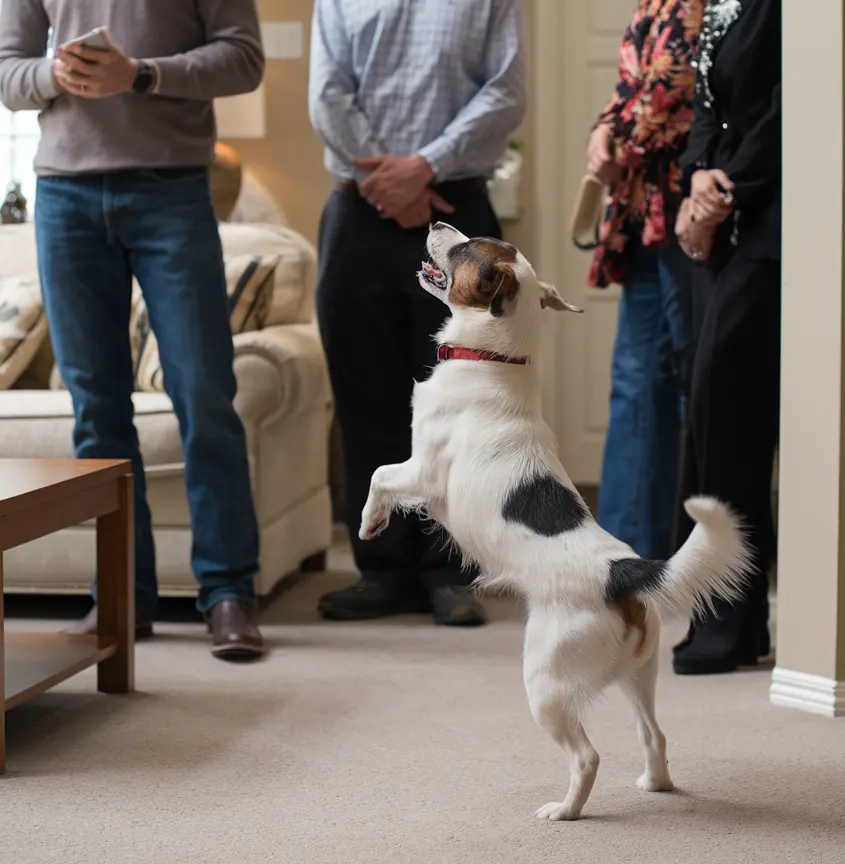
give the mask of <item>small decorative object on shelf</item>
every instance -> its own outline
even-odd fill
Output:
[[[17,182],[13,182],[8,187],[7,194],[0,209],[0,221],[3,224],[21,224],[26,221],[27,213],[27,198],[22,194],[21,184]]]

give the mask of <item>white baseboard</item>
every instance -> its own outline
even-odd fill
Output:
[[[776,667],[772,674],[772,682],[770,688],[770,700],[773,705],[792,708],[829,717],[845,717],[845,682],[809,674]]]

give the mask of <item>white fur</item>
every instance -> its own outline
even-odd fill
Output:
[[[575,491],[558,457],[555,436],[543,420],[537,366],[542,308],[572,309],[552,287],[539,282],[529,262],[519,253],[512,267],[521,285],[517,296],[498,318],[487,311],[449,304],[453,314],[437,337],[437,342],[531,359],[527,365],[457,360],[439,363],[427,381],[416,385],[413,400],[412,456],[406,463],[381,467],[374,473],[359,536],[368,540],[384,530],[393,510],[423,512],[446,529],[467,558],[480,564],[480,584],[514,588],[527,600],[528,614],[524,647],[524,680],[531,712],[537,723],[562,747],[568,759],[571,777],[565,800],[544,805],[536,815],[550,820],[577,820],[593,786],[600,759],[581,726],[582,712],[610,683],[619,683],[634,705],[639,738],[645,752],[645,770],[637,784],[648,792],[673,789],[666,761],[665,739],[654,716],[660,608],[686,614],[708,606],[715,596],[734,598],[749,562],[739,521],[726,506],[710,498],[688,500],[687,511],[697,524],[687,542],[670,561],[668,577],[659,591],[638,593],[647,610],[645,633],[627,627],[618,609],[609,606],[603,597],[611,560],[636,557],[632,549],[602,530],[590,516],[577,530],[545,537],[501,515],[508,492],[524,480],[548,472]],[[429,232],[428,251],[435,264],[448,277],[442,290],[421,276],[421,286],[448,303],[451,280],[449,250],[469,239],[441,222]]]

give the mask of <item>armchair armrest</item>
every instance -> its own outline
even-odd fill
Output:
[[[262,330],[234,335],[235,358],[234,367],[238,388],[235,405],[239,415],[246,425],[259,426],[286,416],[294,416],[321,404],[330,411],[332,399],[327,367],[315,324],[292,324],[266,327]]]

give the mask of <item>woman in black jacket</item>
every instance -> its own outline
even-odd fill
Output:
[[[674,668],[678,674],[704,674],[734,671],[739,665],[752,664],[769,652],[767,574],[774,558],[776,544],[771,501],[771,480],[778,434],[780,354],[781,80],[781,0],[711,0],[705,9],[697,71],[693,126],[684,165],[686,199],[676,228],[682,247],[697,263],[693,289],[695,346],[689,405],[689,427],[683,471],[683,496],[708,493],[726,501],[745,518],[755,566],[747,589],[739,603],[718,603],[715,612],[694,620],[684,641],[675,647]],[[679,540],[692,528],[685,516]]]

